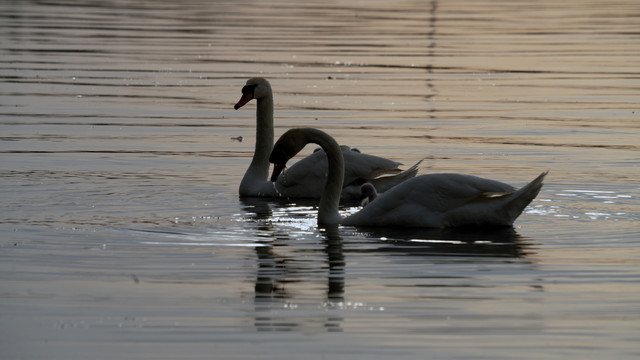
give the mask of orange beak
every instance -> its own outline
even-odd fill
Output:
[[[234,109],[236,110],[243,106],[251,100],[253,99],[253,94],[250,92],[244,92],[240,100],[235,104]]]
[[[235,111],[236,110],[243,106],[248,102],[254,98],[254,94],[255,88],[258,86],[255,84],[253,85],[245,85],[242,89],[242,96],[241,98],[234,107]]]

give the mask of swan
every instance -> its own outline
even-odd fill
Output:
[[[342,154],[336,141],[325,132],[311,128],[295,128],[284,133],[276,143],[268,160],[275,164],[271,180],[276,181],[287,160],[294,156],[308,143],[319,144],[327,154],[329,165],[327,180],[320,199],[317,221],[319,225],[331,225],[338,224],[360,226],[413,227],[440,228],[472,226],[511,226],[524,209],[539,193],[544,178],[548,172],[544,172],[531,182],[518,190],[507,184],[498,181],[467,175],[448,173],[421,175],[401,183],[380,195],[356,213],[344,218],[339,215],[338,208],[342,179],[344,175]]]
[[[361,206],[363,207],[367,205],[372,201],[376,199],[378,195],[377,191],[374,185],[370,183],[366,183],[360,186],[361,197],[360,195]]]
[[[255,77],[248,80],[242,90],[242,97],[233,108],[237,110],[253,99],[257,100],[256,118],[257,122],[255,151],[251,162],[243,177],[239,187],[239,196],[245,197],[320,198],[328,165],[324,151],[318,151],[295,163],[274,183],[268,181],[270,163],[268,157],[272,149],[274,140],[273,115],[273,96],[270,83],[266,79],[259,77]],[[359,150],[343,146],[342,151],[345,163],[344,185],[341,196],[344,199],[358,199],[360,195],[360,185],[365,182],[370,182],[375,185],[379,192],[383,192],[399,183],[415,176],[418,170],[419,162],[403,172],[397,167],[401,164],[384,158],[366,154],[362,154]]]

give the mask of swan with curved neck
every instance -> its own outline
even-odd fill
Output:
[[[274,183],[268,181],[270,163],[268,158],[273,146],[274,132],[273,116],[274,110],[272,89],[270,83],[264,78],[256,77],[248,80],[242,90],[242,96],[234,108],[239,109],[253,99],[257,100],[256,119],[256,140],[253,158],[240,184],[239,191],[240,196],[304,198],[319,198],[322,192],[322,187],[326,178],[327,160],[324,151],[318,151],[297,162],[292,166]],[[342,150],[346,168],[341,195],[342,199],[357,199],[360,194],[359,186],[364,182],[370,182],[374,184],[379,192],[383,192],[399,183],[415,176],[420,162],[405,171],[398,169],[399,163],[383,158],[354,151],[344,146]]]
[[[308,143],[319,144],[327,154],[329,164],[327,180],[324,186],[318,210],[318,225],[339,224],[361,226],[416,227],[440,228],[470,226],[511,226],[524,209],[538,194],[547,171],[541,174],[531,182],[518,190],[507,184],[497,181],[469,175],[455,174],[433,174],[417,176],[394,187],[376,198],[358,212],[345,218],[340,217],[338,209],[342,179],[344,175],[343,160],[339,146],[331,136],[319,130],[311,128],[296,128],[288,131],[277,141],[269,158],[270,162],[274,163],[274,171],[270,180],[275,181],[288,160],[296,154]]]

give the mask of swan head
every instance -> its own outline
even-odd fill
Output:
[[[240,100],[235,104],[234,109],[236,110],[243,106],[251,100],[254,99],[258,100],[272,95],[272,90],[269,81],[261,77],[253,77],[255,78],[250,78],[242,89],[242,95]]]
[[[361,194],[360,198],[361,202],[361,206],[365,206],[375,199],[376,199],[377,195],[378,195],[376,189],[374,185],[370,183],[364,183],[360,188]]]
[[[296,128],[289,130],[282,135],[275,144],[269,158],[269,162],[274,164],[274,169],[270,180],[275,183],[281,172],[285,169],[287,161],[293,157],[305,147],[308,142],[303,129]]]

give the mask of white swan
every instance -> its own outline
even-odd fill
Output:
[[[324,151],[318,151],[299,161],[289,168],[274,184],[268,180],[270,166],[268,158],[273,146],[274,137],[273,118],[273,97],[270,83],[264,78],[256,77],[248,80],[242,90],[242,97],[234,107],[237,110],[253,99],[257,100],[256,118],[257,122],[255,151],[250,166],[246,171],[240,184],[239,191],[240,196],[303,198],[319,198],[324,184],[328,165]],[[363,154],[356,150],[343,147],[343,154],[345,162],[345,172],[342,199],[358,199],[360,192],[359,186],[364,182],[370,182],[374,184],[379,192],[383,192],[399,183],[415,176],[418,169],[419,162],[407,170],[403,171],[398,168],[400,164],[391,160],[371,155]]]
[[[510,185],[500,182],[469,175],[453,174],[434,174],[417,176],[394,187],[379,196],[358,212],[345,218],[341,218],[338,211],[340,188],[344,174],[341,151],[334,139],[320,130],[309,128],[298,128],[287,131],[276,143],[268,160],[275,165],[271,180],[275,181],[286,162],[303,148],[307,143],[316,143],[324,149],[328,156],[329,166],[327,179],[320,201],[318,212],[318,224],[323,225],[339,224],[365,226],[412,227],[428,227],[437,228],[471,226],[510,226],[532,200],[536,197],[542,186],[542,182],[547,172],[541,174],[531,182],[517,191]]]

